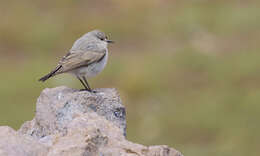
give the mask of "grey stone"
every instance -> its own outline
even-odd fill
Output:
[[[18,133],[16,131],[9,127],[5,126],[1,126],[0,129],[0,156],[45,156],[48,151],[49,148],[36,140],[29,136],[25,136]]]
[[[97,93],[91,93],[84,91],[80,91],[64,87],[58,87],[51,89],[45,89],[41,94],[37,101],[37,111],[34,119],[24,123],[22,127],[16,132],[10,128],[6,127],[0,127],[0,156],[78,156],[182,156],[182,154],[174,149],[165,145],[153,146],[145,146],[128,141],[125,137],[125,130],[126,126],[125,115],[125,109],[121,102],[118,94],[115,89],[99,89]]]
[[[105,117],[108,120],[112,122],[121,129],[123,134],[126,135],[126,130],[125,109],[117,92],[115,89],[98,89],[96,93],[91,93],[87,91],[81,91],[69,88],[63,86],[60,87],[49,89],[50,88],[44,89],[37,101],[36,110],[36,114],[34,122],[33,120],[34,128],[27,131],[23,133],[31,133],[30,135],[40,138],[52,134],[61,132],[65,134],[67,130],[67,124],[73,120],[77,116],[81,114],[86,114],[90,112],[95,112],[100,115]],[[20,130],[24,132],[23,128]]]
[[[111,122],[100,116],[96,113],[92,112],[81,116],[76,117],[73,121],[68,124],[68,133],[63,136],[58,136],[54,139],[55,143],[49,150],[48,156],[69,156],[73,155],[78,156],[135,156],[133,155],[142,156],[182,156],[181,153],[165,145],[161,146],[145,146],[127,141],[124,136],[120,132],[122,131]]]

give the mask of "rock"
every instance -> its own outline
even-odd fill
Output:
[[[59,87],[51,89],[44,89],[37,101],[36,110],[36,114],[35,118],[32,122],[25,125],[22,127],[29,127],[26,125],[30,124],[33,125],[33,129],[25,130],[23,128],[20,130],[35,137],[39,138],[55,133],[60,133],[58,132],[66,133],[68,123],[72,121],[75,117],[82,114],[86,114],[93,111],[100,115],[105,117],[108,120],[112,122],[121,129],[122,133],[126,136],[126,130],[125,109],[122,103],[116,90],[114,89],[101,89],[97,90],[97,93],[91,93],[87,91],[80,91],[73,89],[65,87]]]
[[[10,156],[14,155],[25,156],[81,156],[182,156],[182,154],[174,149],[164,145],[158,146],[145,146],[128,141],[125,137],[126,122],[125,119],[125,109],[115,89],[99,89],[97,93],[90,93],[86,91],[80,91],[64,87],[58,87],[51,89],[45,89],[41,94],[37,101],[36,114],[34,119],[23,124],[23,126],[16,132],[8,127],[0,127],[0,156],[5,155]],[[11,148],[15,148],[15,151],[20,153],[12,153]],[[15,139],[8,140],[7,137]]]
[[[138,144],[136,144],[126,140],[124,136],[120,132],[122,131],[111,122],[107,120],[103,117],[93,112],[94,113],[89,113],[83,116],[79,116],[75,118],[72,122],[68,124],[68,133],[64,136],[58,136],[54,139],[55,143],[51,148],[48,156],[59,156],[57,155],[68,156],[74,155],[83,156],[131,156],[135,155],[140,156],[181,156],[181,154],[175,150],[166,146],[152,146],[148,147]]]
[[[29,136],[25,136],[18,133],[12,129],[6,126],[1,126],[0,129],[0,156],[45,156],[48,151],[48,147],[40,143],[36,140]]]

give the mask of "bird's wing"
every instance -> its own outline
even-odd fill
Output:
[[[101,52],[89,51],[73,51],[69,52],[66,56],[63,57],[59,63],[60,66],[62,66],[60,70],[57,72],[62,73],[66,72],[85,66],[87,66],[95,62],[97,62],[101,60],[105,55],[105,50]]]

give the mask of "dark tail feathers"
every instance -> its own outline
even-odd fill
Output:
[[[45,82],[43,81],[45,81],[51,77],[55,75],[55,73],[63,66],[59,65],[61,66],[58,66],[52,71],[48,74],[39,79],[39,81]]]

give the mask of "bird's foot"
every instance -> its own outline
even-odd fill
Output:
[[[87,91],[92,93],[96,93],[98,92],[94,90],[84,89],[80,89],[80,91]]]
[[[90,90],[91,93],[96,93],[98,92],[94,90]]]

